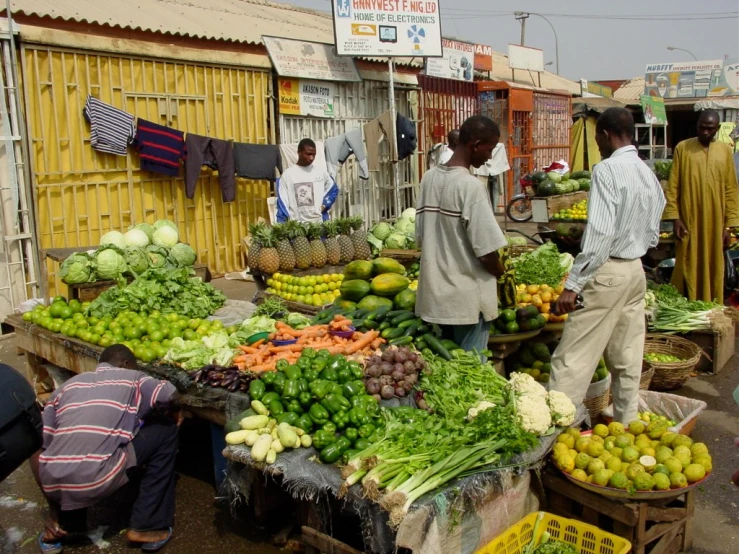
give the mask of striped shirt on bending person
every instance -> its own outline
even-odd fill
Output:
[[[662,189],[655,175],[639,157],[635,146],[626,146],[616,150],[608,159],[602,161],[593,168],[591,188],[588,201],[588,223],[583,237],[581,253],[577,256],[565,285],[566,289],[579,293],[600,267],[610,258],[633,260],[643,257],[648,249],[657,246],[659,238],[659,222],[666,203]]]
[[[59,503],[64,511],[87,507],[112,493],[127,482],[126,470],[137,464],[132,441],[144,419],[153,411],[166,409],[176,389],[171,383],[154,379],[141,372],[117,368],[102,363],[96,371],[78,375],[68,381],[52,395],[43,412],[43,439],[42,452],[39,458],[39,472],[44,493],[49,498]]]
[[[126,156],[128,145],[133,141],[135,133],[134,116],[124,111],[114,107],[90,95],[87,99],[83,112],[86,119],[90,124],[91,130],[90,138],[93,149],[106,153],[122,156]]]

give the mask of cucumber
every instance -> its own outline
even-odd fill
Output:
[[[413,336],[417,335],[419,330],[423,325],[422,320],[418,319],[413,321],[411,325],[406,328],[405,336]]]
[[[420,335],[426,334],[430,331],[430,327],[427,324],[423,323],[417,330],[417,334]]]
[[[392,339],[401,337],[404,333],[404,329],[398,328],[391,328],[384,331],[383,332],[383,338],[390,340]],[[387,335],[384,334],[387,333]]]
[[[403,322],[411,319],[415,319],[416,317],[414,313],[409,311],[405,313],[397,316],[392,319],[391,321],[393,325],[398,325]]]
[[[429,332],[422,337],[432,351],[444,359],[448,361],[452,359],[451,355],[444,345],[434,336]]]
[[[375,310],[366,317],[366,321],[381,321],[390,310],[392,308],[389,306],[381,306]]]
[[[446,339],[442,339],[441,342],[444,347],[451,352],[453,350],[461,348],[454,341]]]
[[[386,339],[393,338],[388,336],[393,332],[397,329],[393,327],[386,327],[381,333],[381,337]]]
[[[362,326],[363,328],[368,329],[374,330],[379,328],[380,324],[379,322],[373,320],[369,320],[365,319]]]
[[[416,338],[413,343],[416,350],[421,351],[422,351],[427,348],[427,343],[420,338]]]
[[[431,325],[431,332],[436,338],[441,339],[442,335],[442,331],[438,324],[434,323],[432,324]]]
[[[391,319],[398,316],[403,314],[410,313],[410,310],[406,310],[402,309],[404,310],[397,310],[391,311],[386,314],[386,317]]]
[[[379,328],[381,331],[386,329],[392,327],[392,323],[389,321],[384,321],[380,324]]]
[[[410,336],[401,336],[403,337],[396,338],[389,341],[389,344],[392,345],[400,346],[412,344],[413,338]]]
[[[398,324],[397,328],[405,329],[421,321],[420,319],[408,319]]]

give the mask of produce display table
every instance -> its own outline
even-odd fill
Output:
[[[11,315],[4,322],[15,328],[17,348],[26,354],[28,372],[26,376],[32,384],[43,381],[49,377],[45,364],[52,364],[76,374],[96,370],[98,358],[103,348],[47,330],[39,326],[24,321],[20,315]],[[183,406],[195,416],[221,426],[226,423],[226,406],[233,406],[237,410],[248,402],[248,396],[238,393],[231,393],[223,389],[200,386],[194,383],[185,372],[176,367],[166,366],[146,365],[139,362],[139,369],[159,379],[165,379],[173,383],[181,394]]]
[[[344,265],[327,265],[321,268],[311,268],[303,270],[296,270],[289,272],[279,272],[286,275],[290,275],[299,277],[304,276],[332,274],[341,274],[344,270]],[[266,290],[267,286],[266,281],[272,277],[271,275],[249,269],[247,273],[251,274],[257,287],[257,289],[261,291]]]
[[[691,490],[670,500],[648,501],[619,501],[584,489],[568,481],[559,475],[548,471],[543,474],[542,481],[549,503],[548,510],[555,514],[580,520],[589,523],[627,539],[632,543],[634,554],[644,554],[649,547],[651,554],[669,554],[691,550],[692,542],[691,526],[694,513],[695,491]]]

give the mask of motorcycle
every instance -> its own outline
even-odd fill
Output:
[[[512,197],[506,207],[506,214],[512,220],[518,222],[524,222],[529,221],[532,217],[532,209],[531,198],[535,195],[534,184],[529,175],[522,177],[519,181],[520,185],[523,192]]]

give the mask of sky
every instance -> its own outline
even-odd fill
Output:
[[[739,12],[739,2],[735,0],[625,0],[610,2],[602,0],[440,0],[443,36],[492,46],[494,50],[507,54],[507,44],[520,44],[521,25],[513,16],[514,11],[536,12],[545,15],[557,32],[559,46],[559,74],[573,80],[584,78],[589,80],[626,79],[643,76],[646,64],[692,61],[692,57],[684,52],[667,50],[667,46],[685,49],[693,53],[698,60],[739,59],[739,18],[726,14]],[[525,45],[543,49],[546,62],[555,62],[555,41],[552,29],[544,19],[532,15],[526,22]],[[287,0],[285,3],[331,12],[331,0]],[[546,68],[554,73],[556,66],[552,64]]]

